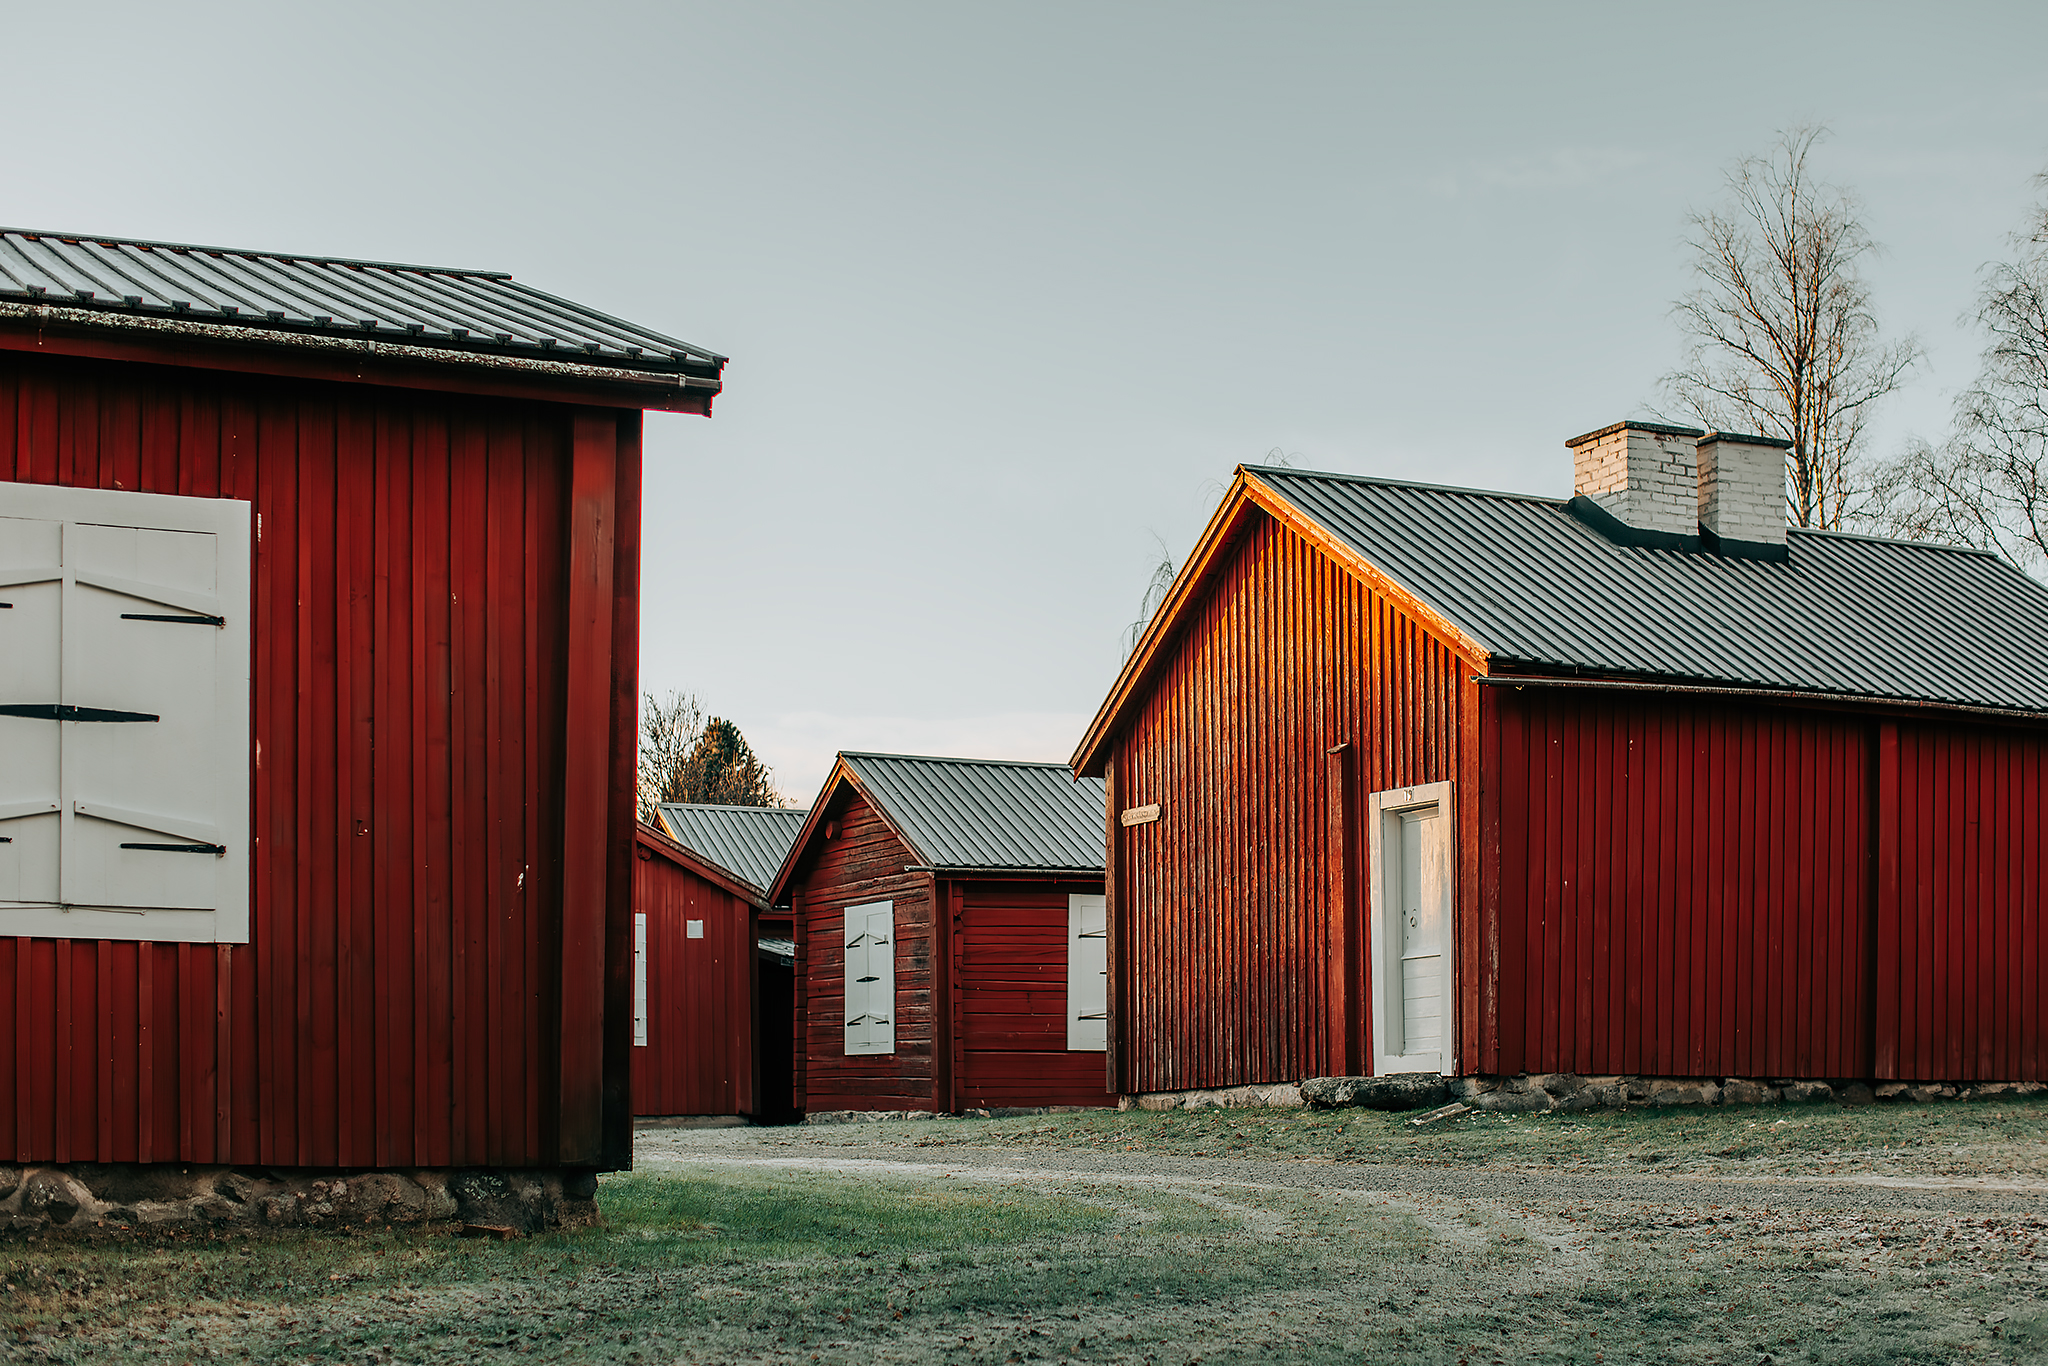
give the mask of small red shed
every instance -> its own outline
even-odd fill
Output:
[[[767,893],[808,812],[802,810],[697,804],[665,804],[657,808],[661,828],[640,824],[635,906],[633,1098],[636,1115],[651,1117],[739,1115],[767,1123],[793,1115],[790,1065],[794,951],[787,913],[776,914]]]
[[[723,358],[492,273],[6,229],[0,236],[0,975],[0,1155],[24,1163],[260,1164],[264,1169],[619,1168],[630,1164],[631,963],[642,409],[709,414]]]
[[[797,1096],[805,1113],[1106,1105],[1115,1101],[1102,1085],[1106,1020],[1102,882],[1103,787],[1054,764],[841,753],[777,879],[772,900],[789,902],[796,930]]]
[[[1413,1071],[1972,1081],[2048,1080],[2048,907],[2039,852],[2048,842],[2048,589],[1987,553],[1785,527],[1783,442],[1627,422],[1573,440],[1577,496],[1567,501],[1272,468],[1243,467],[1075,754],[1074,769],[1108,782],[1111,1087],[1129,1093],[1295,1081],[1317,1075]]]

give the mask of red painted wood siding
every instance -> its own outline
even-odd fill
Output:
[[[753,1112],[752,905],[657,853],[636,862],[635,912],[647,915],[648,1045],[631,1050],[634,1113],[651,1116],[740,1114]],[[703,921],[703,938],[688,939],[687,922]]]
[[[1469,666],[1443,641],[1291,531],[1255,512],[1204,601],[1193,609],[1110,760],[1112,1084],[1127,1093],[1291,1081],[1359,1065],[1367,1046],[1361,974],[1327,971],[1334,942],[1348,926],[1355,954],[1364,869],[1344,875],[1343,834],[1350,832],[1351,857],[1362,864],[1361,799],[1332,819],[1333,788],[1358,793],[1471,776]],[[1461,860],[1457,883],[1461,975],[1475,973],[1476,868]],[[1159,821],[1123,828],[1118,810],[1159,803]],[[1474,804],[1460,801],[1461,848],[1477,848]]]
[[[1105,1090],[1102,1053],[1067,1050],[1067,972],[1070,893],[1101,893],[1101,883],[950,883],[958,891],[953,939],[955,959],[955,1094],[959,1108],[1002,1106],[1082,1106],[1114,1104],[1115,1096]]]
[[[2048,1010],[2044,1010],[2044,968],[2048,968],[2048,909],[2043,908],[2044,844],[2048,844],[2048,738],[2037,732],[1897,723],[1880,736],[1879,942],[1876,967],[1878,1076],[1926,1080],[2048,1080]]]
[[[1499,969],[1481,988],[1485,1028],[1477,1061],[1480,1071],[1695,1076],[1870,1076],[1872,722],[1860,717],[1629,694],[1488,688],[1485,697],[1486,824],[1497,832],[1486,874],[1497,890],[1483,911],[1487,956]]]
[[[0,974],[12,1001],[0,1014],[0,1154],[16,1160],[174,1160],[312,1166],[529,1165],[558,1159],[621,1162],[624,1115],[607,1116],[604,1152],[560,1150],[564,785],[573,767],[564,720],[571,415],[565,407],[5,355],[0,358],[0,479],[248,499],[261,517],[254,578],[254,840],[251,943],[229,947],[0,939]],[[605,954],[630,944],[631,805],[620,820],[619,754],[630,755],[636,682],[629,629],[604,672],[610,748],[581,760],[611,774],[598,903],[569,910],[603,917]],[[615,620],[637,621],[638,414],[617,414],[615,585]],[[620,1064],[618,1083],[570,1093],[623,1110],[625,1056],[609,1036],[599,1055]],[[600,984],[610,1000],[631,966],[611,962]],[[607,1036],[631,1027],[608,1008]]]
[[[836,831],[791,892],[797,939],[798,1037],[796,1092],[806,1112],[837,1110],[942,1109],[934,1065],[936,1038],[935,928],[929,877],[902,871],[918,861],[863,798],[855,796],[835,815]],[[845,1055],[844,992],[844,911],[849,905],[893,900],[895,923],[896,1053],[887,1055]]]

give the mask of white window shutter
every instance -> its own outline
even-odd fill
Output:
[[[1102,895],[1073,894],[1069,898],[1067,998],[1067,1046],[1070,1051],[1107,1051],[1107,971],[1106,898]]]
[[[885,901],[847,907],[844,924],[845,960],[845,1051],[847,1055],[893,1054],[895,1050],[895,996],[894,977],[895,943],[893,902]]]
[[[0,927],[0,933],[197,942],[247,942],[248,904],[250,506],[246,502],[0,483],[0,603],[0,684]]]
[[[649,1035],[647,968],[647,914],[635,913],[633,1012],[633,1042],[636,1047],[648,1047]]]

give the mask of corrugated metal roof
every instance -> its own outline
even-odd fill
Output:
[[[657,809],[670,836],[689,850],[744,883],[760,890],[765,899],[808,814],[808,810],[704,804],[661,804]]]
[[[683,370],[715,374],[725,359],[702,348],[526,286],[500,272],[306,256],[88,235],[0,229],[0,297],[79,309],[243,326],[253,330],[375,338],[388,343],[668,372]]]
[[[1792,529],[1784,562],[1616,544],[1554,500],[1265,467],[1246,467],[1255,477],[1474,639],[1500,664],[2031,711],[2048,711],[2048,588],[1990,554],[1942,546]]]
[[[1008,869],[1050,871],[1101,871],[1104,865],[1105,786],[1100,779],[1076,779],[1065,765],[845,752],[839,757],[927,865],[944,869]]]

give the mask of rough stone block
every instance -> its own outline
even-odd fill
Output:
[[[1866,1105],[1874,1103],[1876,1097],[1873,1089],[1867,1082],[1853,1081],[1845,1084],[1836,1090],[1837,1099],[1844,1105]]]
[[[1314,1109],[1364,1108],[1388,1111],[1403,1111],[1434,1108],[1449,1099],[1450,1087],[1445,1078],[1434,1074],[1403,1074],[1383,1077],[1340,1077],[1314,1078],[1303,1082],[1299,1088],[1303,1103]]]
[[[1785,1082],[1781,1089],[1783,1098],[1786,1102],[1803,1104],[1821,1102],[1830,1099],[1834,1094],[1832,1089],[1827,1083],[1818,1081],[1795,1081]]]
[[[1646,1103],[1655,1106],[1709,1105],[1717,1103],[1720,1089],[1714,1082],[1696,1079],[1672,1079],[1660,1078],[1651,1080],[1647,1089]]]
[[[1955,1087],[1943,1084],[1918,1084],[1907,1088],[1909,1096],[1916,1102],[1927,1103],[1942,1100],[1951,1100],[1956,1098],[1958,1093]]]
[[[73,1178],[57,1170],[45,1169],[34,1173],[26,1182],[22,1203],[23,1213],[44,1218],[57,1225],[67,1225],[92,1199],[90,1192]]]
[[[0,1164],[0,1200],[4,1200],[12,1196],[21,1185],[22,1173],[21,1168]]]
[[[1874,1096],[1877,1101],[1884,1102],[1915,1099],[1909,1093],[1907,1085],[1901,1082],[1884,1082],[1874,1088]]]
[[[1780,1097],[1776,1089],[1753,1080],[1730,1077],[1720,1085],[1720,1103],[1725,1105],[1734,1104],[1752,1105],[1776,1102]]]

